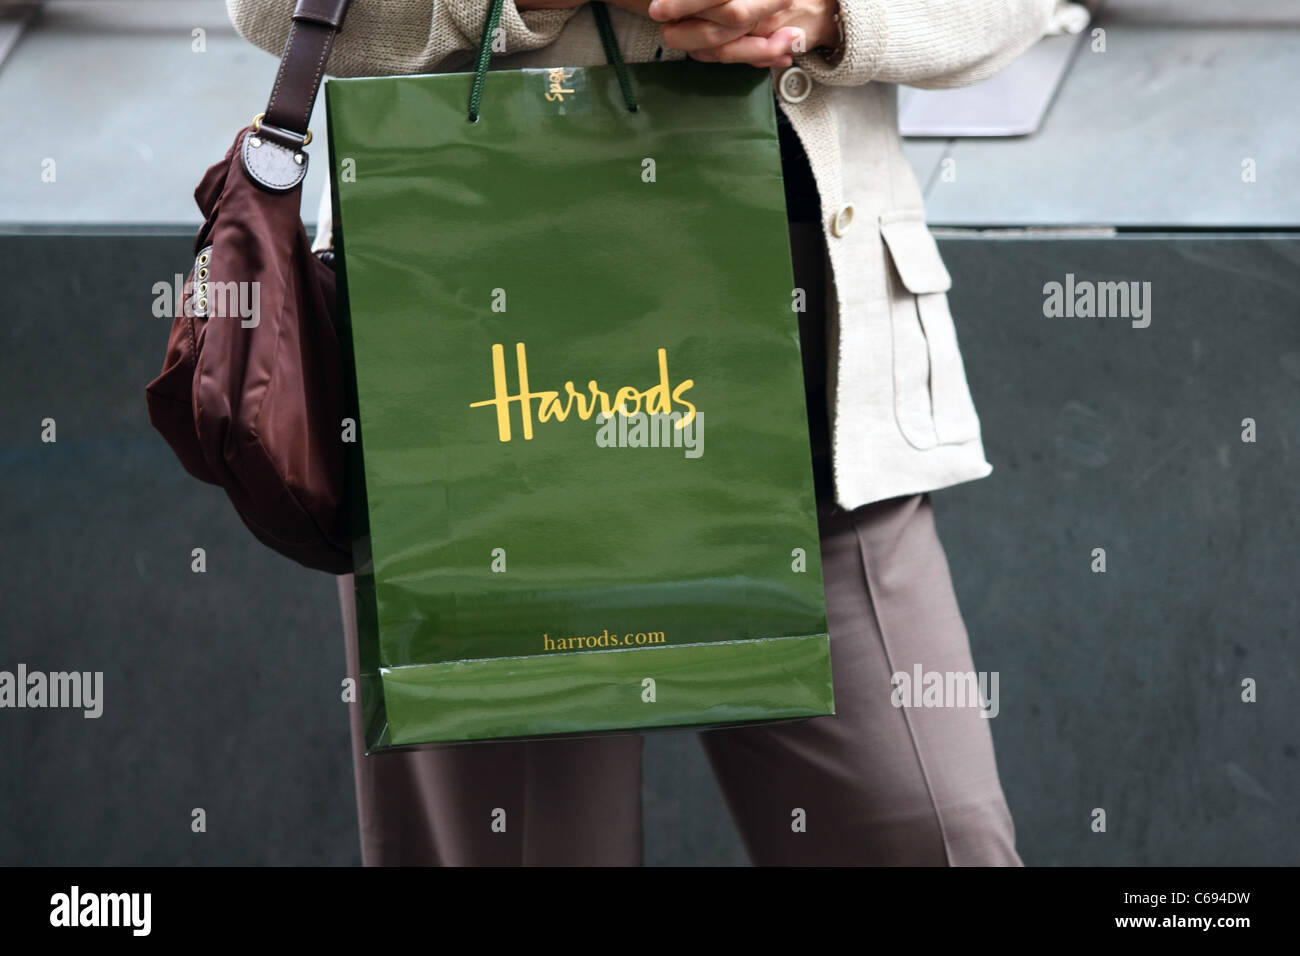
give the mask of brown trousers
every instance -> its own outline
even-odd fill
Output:
[[[702,744],[753,862],[760,865],[1021,865],[1014,846],[1014,826],[998,779],[989,720],[974,706],[896,707],[891,700],[895,673],[973,673],[971,654],[928,494],[877,502],[847,513],[830,496],[825,403],[825,254],[818,225],[791,224],[795,271],[808,297],[801,323],[837,714],[798,722],[700,732]],[[365,757],[359,705],[353,704],[352,738],[363,860],[366,865],[639,865],[642,859],[640,735],[458,745]],[[356,678],[359,666],[352,576],[339,577],[349,674]]]

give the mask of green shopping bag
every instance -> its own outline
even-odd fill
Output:
[[[434,75],[329,80],[326,87],[344,344],[354,376],[348,386],[358,433],[349,477],[366,739],[371,751],[436,742],[735,724],[833,714],[829,648],[778,141],[768,72],[692,61],[623,66],[604,30],[613,66],[494,72]]]

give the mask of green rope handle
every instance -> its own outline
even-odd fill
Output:
[[[610,21],[606,3],[598,0],[592,4],[597,26],[608,63],[614,67],[622,92],[623,97],[629,112],[637,112],[639,107],[627,68],[617,43],[617,39]]]
[[[594,16],[608,63],[614,67],[628,112],[636,112],[639,108],[628,70],[619,49],[606,4],[600,0],[592,3]],[[468,121],[478,122],[484,87],[492,54],[492,39],[501,22],[504,0],[492,0],[475,63],[475,73],[468,106]]]
[[[475,74],[469,102],[468,118],[470,122],[477,122],[480,115],[480,108],[486,76],[492,53],[491,45],[495,33],[499,26],[502,14],[504,0],[492,0],[483,34],[481,38],[475,66]]]

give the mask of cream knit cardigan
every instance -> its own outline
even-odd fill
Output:
[[[995,73],[1048,31],[1058,0],[840,0],[847,45],[837,63],[814,52],[795,57],[796,68],[772,71],[781,106],[806,149],[818,187],[833,285],[829,321],[828,398],[837,502],[849,509],[882,499],[934,490],[990,474],[946,296],[951,281],[925,224],[921,192],[901,149],[896,112],[896,83],[932,88],[971,84]],[[328,73],[347,76],[460,71],[470,64],[485,22],[489,0],[353,0],[328,64]],[[522,12],[505,0],[502,21],[507,52],[494,58],[493,69],[602,64],[604,55],[589,7]],[[276,55],[284,48],[295,0],[226,0],[230,17],[241,36]],[[661,48],[657,23],[611,6],[610,11],[623,55],[630,62],[682,59],[682,52]]]

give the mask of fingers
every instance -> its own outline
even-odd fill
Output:
[[[756,26],[763,23],[774,23],[778,14],[789,6],[792,0],[731,0],[725,3],[700,11],[698,15],[664,24],[660,29],[661,38],[668,47],[689,52],[722,46],[753,32]],[[655,3],[698,4],[707,0],[655,0]],[[773,32],[770,27],[765,33]]]
[[[799,32],[792,28],[783,28],[766,37],[745,35],[713,47],[701,48],[690,52],[693,58],[706,62],[745,63],[761,67],[783,67],[793,65],[792,45]]]
[[[660,28],[661,37],[665,45],[671,48],[690,52],[720,47],[746,35],[749,31],[744,27],[724,27],[716,23],[702,19],[692,18],[680,22],[667,24]]]
[[[781,68],[793,66],[793,58],[789,55],[767,60],[748,62],[748,65],[758,68]],[[722,62],[716,52],[711,50],[706,50],[687,54],[692,58],[704,62]]]
[[[746,32],[762,19],[784,11],[791,7],[793,0],[653,0],[648,8],[650,18],[663,23],[691,18],[704,19],[722,26]]]

